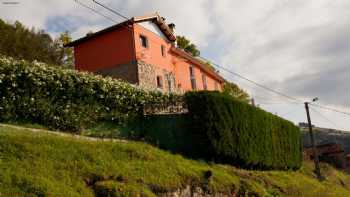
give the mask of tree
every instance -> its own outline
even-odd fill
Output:
[[[73,49],[70,47],[64,47],[64,45],[69,43],[73,40],[72,39],[68,31],[61,33],[58,38],[54,41],[54,43],[56,46],[57,51],[56,51],[58,59],[57,62],[61,62],[59,63],[65,67],[70,68],[74,67],[73,66],[74,57],[73,54]]]
[[[67,68],[73,64],[73,54],[72,49],[64,48],[63,45],[71,40],[71,38],[68,32],[63,33],[54,41],[49,34],[42,30],[37,30],[34,28],[29,29],[17,21],[13,24],[7,23],[0,19],[0,33],[1,37],[0,42],[0,54],[12,57],[19,59],[23,59],[29,61],[33,61],[35,60],[49,64],[58,65],[63,65]]]
[[[239,86],[231,82],[226,81],[224,85],[223,93],[232,96],[234,98],[247,103],[250,101],[250,97],[249,94],[242,89],[238,87]]]
[[[195,57],[200,55],[200,51],[197,48],[197,46],[190,42],[186,37],[182,36],[178,36],[176,37],[177,39],[176,43],[178,48],[184,49],[186,52],[191,53],[194,57],[195,55]]]

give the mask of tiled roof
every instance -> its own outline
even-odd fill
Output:
[[[160,17],[158,13],[154,13],[154,14],[144,16],[134,17],[130,19],[115,25],[106,28],[97,32],[87,35],[86,36],[79,39],[73,41],[65,45],[67,47],[71,47],[91,39],[92,38],[102,35],[105,33],[112,31],[119,28],[124,27],[129,28],[126,26],[132,25],[130,24],[146,21],[154,21],[156,25],[157,24],[160,29],[169,40],[173,42],[176,41],[176,37],[171,30],[162,17]]]

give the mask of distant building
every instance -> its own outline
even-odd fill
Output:
[[[309,125],[307,124],[309,123],[301,122],[299,124],[300,129],[301,128],[308,128]],[[315,125],[312,125],[312,127],[315,127]]]
[[[320,161],[326,162],[332,164],[336,167],[339,168],[344,169],[347,165],[345,158],[345,154],[341,144],[333,143],[327,143],[325,144],[317,145],[316,147],[319,157]],[[313,159],[313,151],[312,147],[304,147],[304,151],[306,155],[305,155],[307,159]]]
[[[195,57],[181,49],[175,46],[176,37],[174,33],[175,24],[166,24],[165,19],[161,17],[157,13],[148,16],[136,17],[91,34],[67,44],[68,47],[74,47],[75,69],[82,71],[87,71],[118,78],[151,90],[159,90],[165,92],[176,92],[180,93],[192,90],[216,90],[221,91],[223,87],[224,79],[201,59]]]

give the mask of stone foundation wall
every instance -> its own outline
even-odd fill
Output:
[[[169,92],[181,94],[184,92],[176,87],[175,78],[174,73],[168,71],[157,66],[145,63],[141,61],[136,62],[131,62],[126,64],[122,64],[106,69],[96,71],[96,73],[105,76],[109,76],[114,78],[121,79],[130,83],[138,85],[146,90],[156,90],[161,91],[165,93],[169,93]],[[162,78],[162,88],[157,87],[157,72]]]
[[[154,65],[148,64],[141,61],[138,61],[137,65],[138,67],[138,72],[139,86],[140,86],[145,89],[150,90],[157,90],[168,93],[169,92],[177,93],[181,93],[181,91],[176,87],[175,80],[175,74],[164,69],[160,69],[160,68]],[[163,87],[158,89],[157,84],[157,74],[155,73],[161,73]]]
[[[153,90],[157,89],[157,83],[156,76],[155,71],[156,73],[154,66],[147,64],[143,62],[138,62],[137,65],[138,72],[139,86],[140,86],[145,89],[149,90]]]

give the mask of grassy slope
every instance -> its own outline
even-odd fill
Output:
[[[122,196],[132,196],[137,193],[142,193],[147,196],[153,196],[158,192],[175,189],[190,184],[199,184],[214,191],[226,191],[233,188],[237,191],[255,193],[260,195],[309,196],[350,196],[350,176],[338,171],[327,165],[322,165],[323,173],[327,175],[327,180],[321,183],[316,181],[311,171],[312,163],[305,163],[302,169],[296,172],[289,172],[271,171],[267,172],[242,170],[233,167],[190,160],[158,149],[146,144],[135,142],[100,142],[81,140],[69,137],[62,137],[51,134],[32,132],[26,128],[16,129],[6,126],[0,126],[0,196],[7,196],[31,194],[46,196],[94,196],[94,192],[101,194],[105,192],[113,192],[118,193]],[[208,184],[204,174],[208,169],[212,171],[213,175]]]

